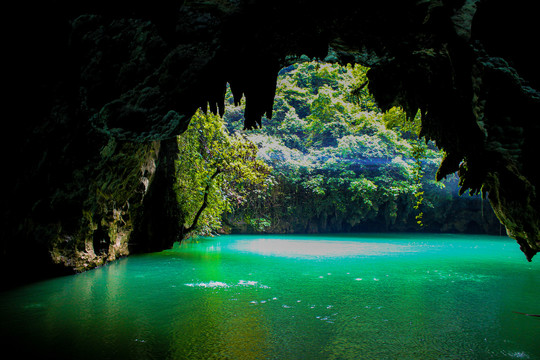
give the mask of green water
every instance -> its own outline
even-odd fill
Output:
[[[371,234],[334,236],[225,236],[185,243],[171,250],[142,256],[134,256],[86,273],[43,282],[1,294],[0,305],[2,320],[1,338],[4,355],[15,348],[16,360],[31,352],[35,358],[74,359],[540,359],[540,318],[524,316],[512,312],[540,313],[540,258],[528,264],[514,240],[502,237],[437,235],[403,235]]]

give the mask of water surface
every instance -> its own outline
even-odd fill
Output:
[[[30,353],[57,359],[540,359],[540,319],[512,312],[540,313],[540,267],[538,260],[528,263],[515,242],[505,237],[401,234],[356,235],[278,236],[224,236],[186,242],[168,251],[140,256],[133,256],[82,274],[50,280],[0,294],[2,325],[0,336],[5,355],[8,349],[16,348],[18,358]]]

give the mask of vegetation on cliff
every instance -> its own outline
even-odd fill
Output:
[[[261,129],[245,132],[243,104],[236,104],[230,92],[226,94],[226,107],[223,121],[216,115],[199,112],[193,119],[189,130],[178,139],[181,153],[178,165],[178,199],[187,214],[183,225],[193,231],[198,220],[198,233],[206,234],[216,230],[250,232],[311,232],[385,230],[402,231],[425,227],[431,231],[486,231],[495,218],[478,216],[482,200],[457,198],[457,176],[441,182],[435,182],[435,174],[443,155],[434,145],[418,139],[420,128],[418,117],[408,119],[400,108],[393,108],[383,114],[365,88],[367,68],[358,65],[343,67],[335,64],[304,62],[282,69],[278,82],[272,119],[265,118]],[[453,216],[454,224],[447,224],[448,216]]]

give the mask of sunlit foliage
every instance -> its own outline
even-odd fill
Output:
[[[408,119],[402,109],[394,107],[383,114],[367,90],[367,67],[307,62],[290,66],[281,70],[275,98],[272,119],[263,119],[263,129],[243,132],[244,112],[242,103],[237,107],[229,90],[226,96],[225,119],[200,111],[193,117],[189,129],[178,139],[180,154],[177,164],[177,190],[179,203],[185,215],[182,221],[186,233],[201,234],[231,230],[265,232],[304,232],[374,230],[405,230],[418,229],[434,222],[442,223],[458,193],[435,180],[435,173],[443,155],[434,145],[419,139],[420,127],[419,117]],[[436,202],[439,210],[433,209]]]
[[[279,231],[348,230],[359,224],[373,222],[390,226],[397,221],[415,222],[422,227],[422,209],[431,205],[430,199],[425,199],[425,188],[435,188],[433,177],[423,177],[425,172],[434,173],[442,155],[435,147],[418,140],[420,119],[407,120],[404,112],[396,107],[383,114],[367,91],[367,68],[357,65],[344,67],[334,64],[310,62],[293,65],[282,70],[278,83],[272,119],[266,119],[263,128],[248,135],[260,147],[259,156],[274,168],[273,174],[277,180],[268,189],[267,197],[258,199],[268,205],[242,209],[242,213],[259,218],[263,216],[271,223],[270,230]],[[242,119],[237,109],[228,109],[225,115],[227,127],[239,130]]]
[[[200,110],[192,117],[188,130],[178,137],[179,155],[176,162],[177,180],[177,199],[184,216],[183,223],[186,235],[191,233],[207,235],[219,230],[223,227],[222,221],[224,213],[230,212],[235,207],[246,202],[248,195],[265,189],[271,168],[261,160],[257,158],[257,147],[242,134],[236,133],[231,135],[225,127],[223,121],[219,116],[212,114],[205,114]]]

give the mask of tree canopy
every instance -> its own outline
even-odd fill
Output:
[[[272,119],[263,118],[263,128],[244,133],[243,103],[237,106],[229,90],[226,95],[227,103],[223,120],[214,115],[198,112],[186,133],[179,138],[181,156],[178,164],[179,184],[179,201],[189,214],[183,221],[187,229],[198,220],[200,232],[205,233],[227,225],[226,231],[309,232],[419,229],[425,225],[428,230],[444,228],[445,217],[468,205],[457,205],[457,176],[441,182],[435,182],[435,174],[443,155],[433,144],[419,140],[420,124],[419,117],[408,119],[401,108],[393,108],[383,114],[366,89],[368,69],[359,65],[342,67],[336,64],[305,62],[282,69],[278,81]],[[202,204],[206,204],[203,214],[196,218]]]
[[[248,195],[262,190],[267,186],[266,181],[271,169],[261,160],[257,158],[257,147],[242,134],[238,133],[230,134],[219,116],[212,114],[205,114],[199,110],[191,120],[189,127],[178,139],[179,154],[176,163],[176,192],[178,202],[185,216],[182,220],[186,235],[193,232],[197,234],[209,234],[222,227],[222,214],[231,211],[233,206],[238,206],[245,202]]]

